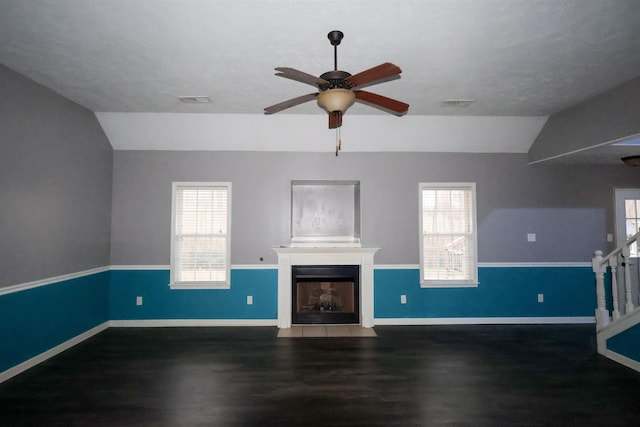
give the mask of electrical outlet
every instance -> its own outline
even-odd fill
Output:
[[[607,233],[607,237],[606,238],[607,242],[613,242],[613,234],[611,233]]]
[[[544,301],[544,294],[538,294],[538,303],[543,303]]]
[[[143,304],[143,297],[141,296],[137,296],[136,299],[136,305],[138,306],[142,306]]]
[[[249,295],[248,297],[247,295],[247,305],[252,305],[253,303],[253,296]]]
[[[530,242],[536,242],[536,234],[534,233],[528,233],[527,236],[527,241]]]
[[[402,295],[400,296],[401,304],[405,304],[407,303],[407,299],[406,295]]]

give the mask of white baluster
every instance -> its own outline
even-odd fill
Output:
[[[625,315],[630,314],[634,309],[634,305],[632,300],[631,285],[631,274],[629,262],[630,256],[630,250],[629,246],[625,246],[622,250],[624,272],[625,286]]]
[[[617,261],[618,263],[617,257],[611,257],[609,261],[609,265],[611,269],[611,279],[612,293],[613,305],[612,318],[614,321],[619,319],[620,315],[618,297],[617,271]]]
[[[607,266],[602,264],[603,252],[599,250],[595,251],[595,256],[592,260],[592,268],[596,278],[596,284],[597,306],[595,313],[597,327],[601,328],[609,324],[609,313],[606,307],[604,280],[604,273]]]

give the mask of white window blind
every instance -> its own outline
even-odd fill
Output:
[[[477,272],[475,210],[475,184],[420,184],[421,213],[421,281],[423,285],[438,284],[444,284],[477,285]]]
[[[174,183],[172,263],[172,287],[198,288],[203,287],[229,287],[230,209],[230,183]]]

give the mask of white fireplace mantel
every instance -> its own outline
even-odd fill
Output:
[[[373,257],[378,248],[334,247],[278,247],[272,249],[277,253],[278,259],[278,328],[290,328],[292,320],[292,276],[291,267],[295,265],[360,265],[360,321],[362,327],[370,328],[374,326],[373,309],[374,300],[373,291]]]

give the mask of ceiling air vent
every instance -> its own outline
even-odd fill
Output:
[[[441,106],[446,107],[467,107],[476,100],[474,99],[447,99],[443,101],[442,102]]]
[[[179,99],[181,102],[189,104],[196,104],[211,103],[210,98],[206,96],[180,96]]]

